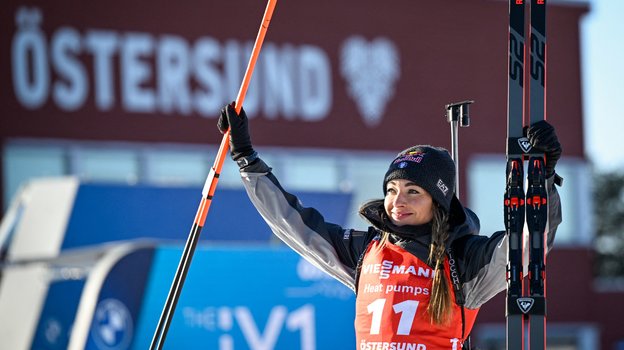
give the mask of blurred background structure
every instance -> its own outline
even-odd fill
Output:
[[[145,349],[149,344],[221,138],[215,124],[221,107],[236,97],[265,3],[250,0],[165,2],[111,1],[7,1],[0,17],[1,73],[0,165],[2,216],[0,231],[0,349]],[[285,188],[300,195],[304,205],[318,208],[330,222],[361,229],[365,227],[356,210],[363,201],[382,197],[381,179],[393,155],[412,144],[432,144],[452,148],[445,104],[471,99],[471,127],[460,129],[460,199],[480,216],[482,235],[503,229],[502,206],[505,177],[508,2],[492,0],[393,1],[390,6],[373,0],[341,1],[278,2],[245,102],[255,148],[277,174]],[[164,348],[184,349],[196,343],[210,349],[354,349],[353,321],[354,297],[350,290],[316,270],[277,241],[246,198],[235,164],[227,161]],[[565,179],[561,192],[564,219],[548,261],[548,344],[551,349],[624,349],[624,329],[619,322],[624,306],[622,247],[624,207],[621,168],[598,166],[585,142],[587,122],[583,81],[593,81],[583,72],[581,23],[592,14],[591,2],[550,0],[547,15],[548,50],[547,119],[556,126],[565,152],[557,170]],[[503,349],[505,337],[504,292],[484,307],[473,330],[473,341],[481,349]],[[600,159],[616,160],[601,153]]]

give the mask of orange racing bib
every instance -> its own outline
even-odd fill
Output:
[[[368,246],[363,260],[358,285],[358,294],[356,300],[356,313],[355,326],[358,350],[430,350],[445,349],[460,350],[462,346],[462,322],[460,306],[454,303],[452,319],[448,325],[438,326],[431,323],[427,309],[430,299],[434,270],[412,254],[397,246],[388,242],[381,249],[377,240]],[[478,311],[465,309],[466,335],[470,332]],[[450,282],[448,259],[446,259],[444,268],[453,299],[454,295]]]

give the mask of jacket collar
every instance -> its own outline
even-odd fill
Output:
[[[381,200],[374,200],[364,204],[360,210],[360,215],[369,222],[372,226],[381,231],[388,232],[399,236],[404,239],[412,239],[428,245],[430,241],[431,225],[408,226],[400,227],[393,225],[387,217],[384,207],[382,198]],[[449,219],[451,230],[447,244],[450,245],[454,241],[461,237],[469,235],[475,235],[479,233],[480,223],[476,214],[469,209],[464,207],[454,195],[451,202]]]

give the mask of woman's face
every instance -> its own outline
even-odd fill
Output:
[[[386,192],[384,200],[384,208],[392,223],[398,226],[409,225],[421,225],[427,223],[433,219],[433,200],[429,193],[409,180],[400,179],[389,181],[386,188]]]

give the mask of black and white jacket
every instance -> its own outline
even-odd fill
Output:
[[[274,234],[303,257],[353,290],[357,289],[358,265],[369,244],[384,231],[390,232],[390,241],[408,251],[423,261],[427,261],[430,235],[415,235],[411,236],[394,232],[385,225],[383,207],[372,203],[362,211],[362,215],[372,224],[366,232],[342,227],[325,221],[322,215],[316,209],[304,207],[297,197],[284,190],[267,165],[260,158],[252,163],[242,168],[241,173],[245,188],[253,204],[270,227]],[[458,200],[452,201],[450,218],[451,230],[448,242],[454,253],[463,284],[464,306],[469,309],[476,309],[506,288],[506,270],[508,246],[505,231],[498,231],[489,236],[479,235],[479,220],[471,210],[464,208]],[[561,221],[561,210],[559,196],[552,178],[547,180],[549,200],[549,218],[547,230],[547,243],[549,251],[552,247],[556,230]],[[528,257],[528,248],[525,253]]]

